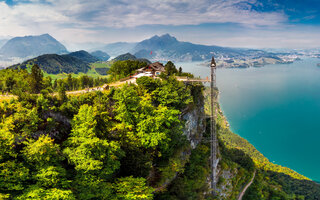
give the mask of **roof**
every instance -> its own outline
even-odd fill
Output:
[[[162,63],[158,62],[154,62],[156,63],[149,64],[148,66],[138,69],[138,71],[144,71],[144,70],[149,68],[149,67],[156,71],[159,71],[164,72],[165,70],[165,68]]]

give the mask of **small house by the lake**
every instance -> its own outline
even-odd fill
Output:
[[[163,72],[165,72],[165,68],[162,63],[158,62],[154,62],[156,63],[149,64],[148,66],[138,69],[137,72],[138,74],[145,73],[143,74],[148,74],[148,75],[152,74],[153,77],[154,75],[154,77],[159,75]]]

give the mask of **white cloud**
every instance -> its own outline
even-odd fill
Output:
[[[240,23],[250,25],[274,25],[285,20],[285,16],[281,13],[272,12],[268,13],[260,13],[250,9],[240,9],[235,5],[245,1],[237,0],[176,0],[135,0],[109,0],[105,1],[101,0],[92,1],[82,0],[47,0],[45,5],[38,0],[32,0],[33,3],[23,4],[17,4],[12,7],[7,6],[4,2],[0,2],[0,25],[3,33],[8,30],[9,26],[24,30],[27,25],[31,30],[35,26],[47,26],[54,22],[53,26],[68,24],[81,28],[110,27],[132,27],[149,24],[172,25],[179,25],[209,23],[223,23],[227,22]]]
[[[254,34],[258,27],[264,27],[268,30],[277,29],[283,29],[283,23],[287,21],[287,16],[281,12],[258,12],[250,6],[258,1],[256,0],[151,0],[97,0],[93,1],[83,0],[47,0],[43,4],[44,0],[29,0],[30,3],[18,3],[13,6],[9,6],[2,1],[0,4],[0,36],[9,36],[36,35],[44,33],[49,33],[59,40],[71,43],[102,42],[109,42],[123,40],[138,41],[148,35],[152,35],[156,33],[170,31],[170,28],[159,31],[161,26],[158,26],[158,30],[148,30],[146,34],[138,27],[143,25],[171,25],[172,29],[184,25],[195,25],[207,23],[230,23],[239,24],[243,27],[242,31],[249,30],[254,30],[248,38],[245,34],[233,35],[225,39],[225,46],[233,42],[240,44],[246,43],[237,41],[246,39],[250,42],[261,45],[266,37],[265,44],[267,44],[267,38],[272,38]],[[209,43],[214,44],[210,37],[223,38],[226,34],[220,31],[218,36],[213,33],[199,34],[206,38],[186,36],[187,33],[180,30],[176,31],[178,38],[187,39],[196,42],[206,43],[205,40]],[[259,30],[258,34],[263,34],[264,30]],[[311,37],[305,43],[310,44]],[[223,45],[222,38],[218,44]],[[291,40],[293,41],[295,37],[293,35]]]

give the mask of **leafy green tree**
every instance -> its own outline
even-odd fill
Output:
[[[178,73],[178,69],[177,71],[176,67],[173,62],[169,61],[165,64],[165,73],[170,76],[171,75]]]
[[[125,61],[117,61],[112,64],[109,71],[108,72],[111,76],[112,77],[111,79],[115,81],[129,76],[134,74],[135,71],[140,68],[144,67],[148,65],[146,62],[133,60],[127,60]]]
[[[170,141],[170,131],[175,127],[179,127],[180,122],[179,117],[180,112],[177,110],[169,109],[166,107],[160,106],[156,109],[152,110],[150,109],[148,113],[141,113],[139,122],[137,125],[137,135],[139,138],[142,145],[148,148],[154,148],[161,145],[163,149],[166,149],[168,145],[168,141]],[[176,132],[179,133],[179,131]]]
[[[178,81],[173,77],[169,77],[168,80],[164,80],[161,85],[160,87],[159,87],[154,91],[152,93],[154,100],[160,104],[161,105],[171,107],[178,109],[182,109],[183,108],[187,105],[193,102],[192,96],[189,88],[185,86],[182,82]]]
[[[124,87],[116,91],[114,98],[116,101],[116,106],[115,111],[117,114],[114,118],[126,124],[127,128],[132,129],[133,127],[137,122],[138,113],[140,98],[138,95],[136,88],[134,86],[126,85]]]
[[[25,106],[20,103],[18,103],[14,106],[16,106],[16,111],[13,115],[13,120],[15,121],[15,125],[14,130],[18,141],[25,137],[29,136],[38,130],[38,126],[41,122],[43,120],[39,117],[38,112],[38,110],[35,106],[31,109],[26,108]],[[34,98],[33,101],[35,100]]]
[[[43,88],[50,89],[52,89],[52,78],[49,76],[48,76],[44,78],[43,81]]]
[[[120,158],[124,155],[119,145],[116,141],[108,141],[103,138],[99,138],[98,135],[102,135],[97,128],[97,109],[91,106],[85,104],[80,107],[78,114],[74,116],[73,123],[73,127],[70,136],[65,143],[66,147],[63,152],[67,157],[69,162],[75,166],[76,174],[75,180],[73,184],[77,191],[79,199],[90,199],[94,198],[103,199],[111,199],[112,188],[107,181],[120,166]]]
[[[48,136],[42,135],[36,140],[32,139],[28,139],[23,143],[26,145],[22,151],[22,153],[27,161],[35,166],[39,168],[41,168],[48,165],[54,164],[63,159],[62,155],[59,154],[60,150],[60,149],[59,145],[54,143],[54,142],[55,141]]]
[[[15,135],[13,131],[14,131],[14,121],[12,116],[3,119],[3,122],[0,123],[0,162],[11,157],[16,157],[17,155],[13,148],[15,143]]]
[[[28,185],[26,184],[28,179],[29,179],[30,174],[29,173],[29,169],[27,168],[21,163],[15,160],[11,160],[3,162],[0,162],[0,191],[4,191],[8,192],[24,190]]]
[[[47,111],[49,108],[49,100],[42,94],[41,93],[37,99],[37,107],[42,111]]]
[[[160,82],[159,84],[159,79],[156,79],[156,80],[150,77],[148,77],[144,76],[139,78],[136,80],[136,84],[137,83],[139,87],[141,87],[149,92],[150,92],[154,91],[158,86],[159,88]]]
[[[152,200],[153,198],[153,192],[155,191],[153,188],[146,185],[146,180],[143,178],[135,178],[131,176],[127,177],[119,178],[116,183],[115,187],[117,195],[117,197],[121,200]]]
[[[34,93],[39,93],[43,88],[43,74],[40,68],[37,64],[36,64],[32,66],[31,71],[30,78],[29,83],[30,81],[31,92]]]
[[[76,199],[71,190],[68,190],[53,188],[48,189],[42,188],[36,185],[34,185],[28,189],[21,195],[16,198],[19,200],[63,200],[74,200]]]
[[[74,164],[76,170],[82,173],[98,172],[105,178],[109,177],[114,171],[120,167],[119,159],[122,155],[122,152],[117,142],[113,141],[108,141],[97,137],[97,128],[96,114],[97,110],[92,107],[93,106],[84,105],[80,107],[79,112],[73,119],[73,128],[70,136],[66,142],[67,149],[65,148],[64,152],[67,156],[70,163]]]
[[[115,196],[114,192],[113,185],[97,175],[95,175],[90,173],[86,173],[84,174],[77,174],[74,180],[73,185],[77,192],[77,199],[86,200],[93,199],[110,200],[114,200],[118,199]]]

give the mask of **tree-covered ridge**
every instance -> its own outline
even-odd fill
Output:
[[[33,65],[29,74],[27,70],[19,69],[8,69],[0,70],[0,90],[2,94],[7,93],[22,96],[26,93],[50,93],[56,91],[58,91],[63,88],[65,90],[78,90],[90,87],[99,86],[103,85],[109,81],[107,78],[99,77],[94,78],[87,75],[84,75],[76,77],[72,77],[71,74],[68,74],[67,78],[53,80],[50,76],[44,77],[42,71],[38,65]]]
[[[173,158],[177,151],[187,145],[186,138],[182,134],[183,122],[179,117],[182,109],[192,104],[194,97],[192,93],[196,86],[186,86],[172,77],[162,81],[144,77],[139,81],[138,85],[126,85],[122,88],[101,92],[88,93],[78,96],[70,96],[66,98],[44,94],[36,95],[28,94],[16,100],[4,101],[0,104],[1,127],[0,132],[0,191],[2,199],[150,199],[154,197],[154,192],[161,182],[173,174],[168,172],[169,168],[174,174],[180,170],[175,168],[176,162]],[[152,184],[148,179],[158,180]]]
[[[70,73],[87,73],[90,68],[90,63],[94,63],[100,60],[100,59],[92,55],[87,52],[82,50],[83,51],[78,51],[67,54],[62,55],[54,54],[46,54],[27,60],[20,64],[20,63],[9,67],[9,68],[14,69],[27,69],[36,64],[37,65],[45,72],[49,74]]]

